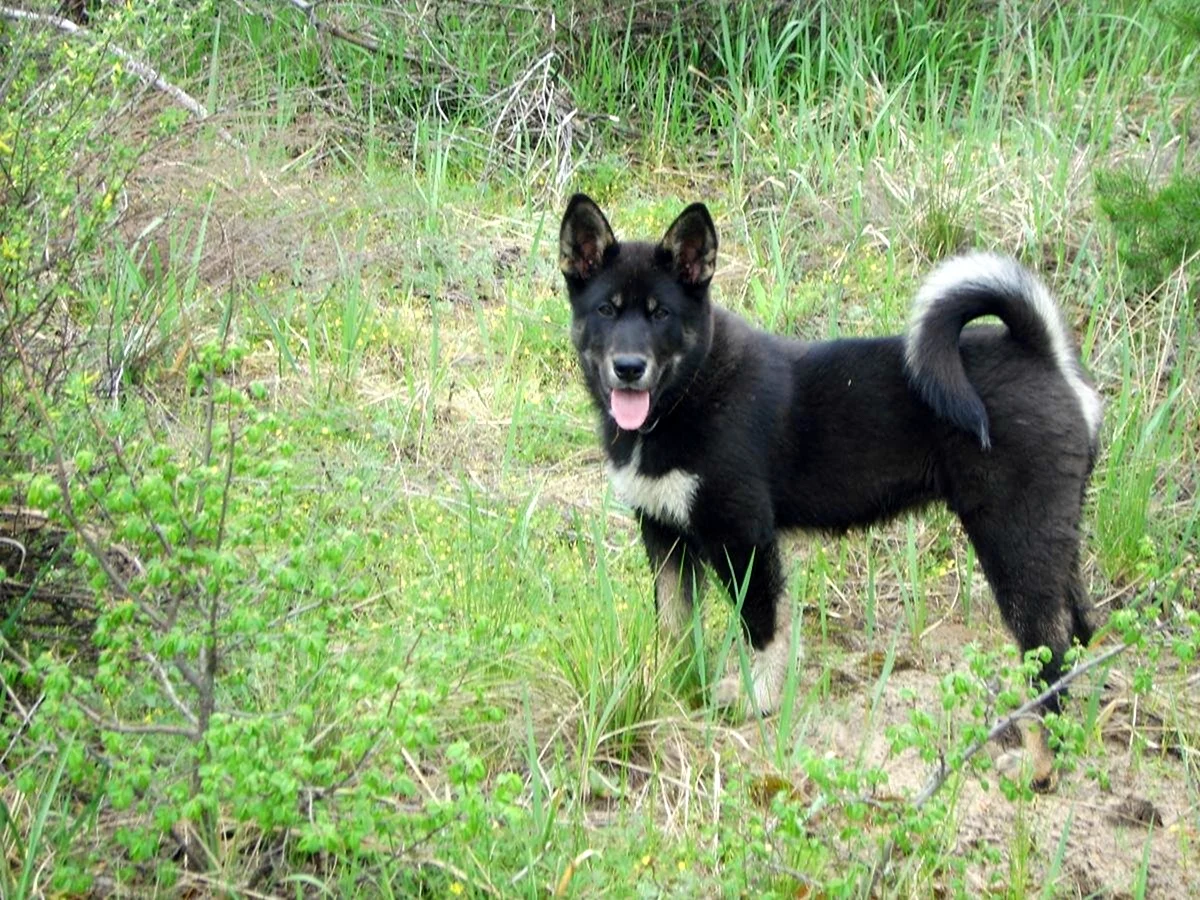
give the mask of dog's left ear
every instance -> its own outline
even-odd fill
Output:
[[[560,227],[560,268],[566,278],[585,282],[598,273],[607,255],[618,243],[604,215],[599,208],[589,197],[581,193],[573,196],[569,202]]]
[[[718,240],[714,224],[704,204],[694,203],[686,208],[668,229],[657,249],[656,256],[660,263],[672,270],[680,283],[688,287],[703,288],[709,283],[715,271]]]

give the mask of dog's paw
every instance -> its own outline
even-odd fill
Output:
[[[1001,753],[995,760],[995,768],[998,773],[1014,780],[1028,783],[1034,792],[1042,794],[1052,793],[1056,791],[1059,781],[1058,771],[1054,765],[1053,756],[1048,747],[1032,747],[1028,745]]]
[[[714,706],[721,709],[734,710],[745,705],[741,677],[732,674],[724,677],[715,685],[713,692],[713,702]]]
[[[994,760],[994,766],[997,773],[1012,780],[1019,780],[1029,772],[1031,768],[1028,755],[1021,749],[1014,749],[998,754]]]
[[[1057,769],[1052,768],[1047,771],[1043,777],[1036,777],[1031,780],[1031,786],[1034,792],[1041,794],[1050,794],[1056,792],[1059,784],[1059,777]]]
[[[761,677],[761,673],[754,673],[753,692],[747,693],[742,675],[734,673],[722,678],[714,688],[713,701],[716,707],[730,711],[734,715],[747,720],[757,716],[767,716],[775,712],[779,704],[778,689],[767,680]]]
[[[782,702],[789,668],[794,661],[798,665],[799,647],[793,652],[786,632],[777,623],[777,630],[782,633],[763,648],[753,651],[750,667],[749,691],[740,669],[724,677],[714,688],[714,702],[716,706],[730,709],[745,718],[771,715],[779,709]]]

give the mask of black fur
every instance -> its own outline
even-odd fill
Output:
[[[766,334],[708,301],[718,239],[710,217],[701,204],[689,206],[658,244],[616,241],[603,214],[587,197],[573,197],[562,222],[560,252],[573,314],[572,335],[587,384],[600,413],[603,446],[613,470],[630,478],[636,451],[642,536],[654,570],[680,580],[685,605],[702,562],[712,567],[733,595],[743,590],[742,617],[750,642],[759,650],[776,638],[776,605],[785,587],[776,535],[793,527],[843,532],[940,500],[956,513],[973,543],[1004,618],[1022,651],[1046,645],[1052,657],[1041,673],[1048,682],[1057,679],[1071,641],[1089,642],[1088,605],[1079,572],[1080,517],[1084,491],[1095,458],[1095,424],[1081,411],[1080,388],[1069,382],[1052,351],[1050,329],[1058,327],[1027,300],[1037,283],[1012,263],[997,279],[954,283],[937,296],[907,346],[902,336],[809,343]],[[620,428],[610,413],[614,393],[630,385],[611,368],[613,355],[643,359],[649,372],[632,386],[650,392],[649,416],[634,430]],[[684,517],[661,498],[685,497],[693,475],[695,488]],[[997,315],[1005,326],[963,326],[984,313]]]

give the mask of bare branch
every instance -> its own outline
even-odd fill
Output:
[[[1078,678],[1129,649],[1132,645],[1123,643],[1110,649],[1068,672],[1037,696],[994,723],[984,738],[979,739],[966,750],[959,763],[964,766],[982,749],[1012,727],[1035,713],[1042,704]],[[944,759],[936,771],[912,802],[913,808],[918,809],[938,792],[954,771],[945,765]]]
[[[194,742],[200,737],[196,729],[188,727],[162,724],[134,725],[127,724],[114,720],[108,719],[78,698],[74,698],[79,708],[92,723],[102,730],[115,733],[137,735],[159,735],[184,737]]]
[[[911,804],[913,811],[918,810],[938,793],[955,771],[963,767],[982,749],[1010,728],[1034,714],[1047,701],[1079,678],[1133,647],[1135,643],[1121,643],[1080,665],[1062,676],[1038,695],[1007,715],[996,721],[985,736],[969,746],[961,758],[957,767],[947,766],[944,759],[940,760],[937,769]],[[871,896],[890,861],[895,845],[894,840],[889,840],[881,850],[878,860],[872,870],[866,894]],[[1162,621],[1147,633],[1154,634],[1164,629],[1168,623]]]
[[[103,43],[104,50],[124,63],[127,70],[148,85],[166,95],[198,119],[206,121],[211,115],[205,106],[181,88],[165,79],[160,72],[150,65],[138,59],[122,48],[110,43]],[[0,6],[0,18],[16,22],[24,22],[53,28],[65,34],[85,40],[95,40],[96,36],[92,31],[64,17],[28,11],[6,6]],[[224,128],[217,126],[217,132],[221,139],[236,147],[240,147],[240,143]]]
[[[78,697],[72,694],[70,698],[90,721],[102,730],[125,734],[150,734],[185,737],[194,742],[200,739],[200,733],[194,728],[163,724],[131,725],[107,718]],[[22,655],[10,642],[0,635],[0,651],[12,658],[23,671],[34,671],[33,663]]]
[[[304,0],[283,0],[302,13],[314,29],[359,47],[373,53],[384,53],[392,55],[377,38],[369,34],[350,31],[333,22],[328,22],[317,17],[316,12],[317,3]]]
[[[175,691],[165,666],[151,653],[143,648],[142,655],[158,679],[172,705],[194,728],[198,728],[199,724],[198,719],[190,709],[179,697]]]

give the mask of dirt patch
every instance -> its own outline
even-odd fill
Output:
[[[1054,896],[1147,897],[1194,897],[1200,895],[1200,846],[1195,779],[1184,754],[1150,754],[1105,740],[1104,746],[1062,775],[1057,791],[1025,801],[1011,801],[997,786],[994,773],[985,782],[970,777],[960,782],[952,809],[954,836],[950,855],[965,861],[964,877],[971,894],[1003,894],[1032,885],[1049,886]],[[815,718],[814,731],[805,738],[811,748],[884,770],[889,777],[885,790],[890,796],[915,796],[926,784],[932,771],[916,750],[893,754],[887,738],[888,728],[906,723],[915,707],[936,716],[942,676],[963,666],[962,645],[990,630],[948,623],[928,634],[919,652],[895,655],[903,664],[894,667],[873,711],[869,711],[880,651],[876,648],[846,655],[830,675],[830,683],[858,684],[858,688],[831,691],[836,708]],[[1124,682],[1116,677],[1102,689],[1101,708],[1120,703]],[[820,651],[809,652],[809,683],[823,666]],[[994,759],[1007,749],[998,745],[987,748]]]

